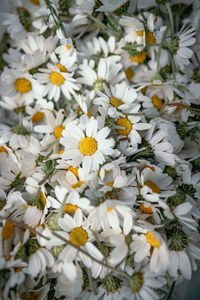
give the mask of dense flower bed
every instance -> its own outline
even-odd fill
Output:
[[[0,90],[1,97],[0,156],[0,292],[2,299],[95,299],[114,300],[118,299],[145,300],[161,299],[163,294],[169,291],[170,295],[175,284],[191,277],[193,270],[197,270],[200,257],[199,237],[200,213],[199,209],[200,189],[200,65],[199,46],[200,4],[198,0],[150,0],[146,1],[108,0],[39,0],[8,1],[8,7],[0,16],[5,29],[0,46],[0,65],[1,69]]]

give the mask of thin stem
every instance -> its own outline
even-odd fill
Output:
[[[117,37],[119,36],[115,31],[108,27],[103,23],[99,20],[93,16],[88,14],[86,14],[88,18],[95,22],[98,26],[105,30],[106,30],[110,32]]]
[[[42,185],[49,177],[49,175],[46,175],[38,184],[38,185]]]
[[[59,208],[58,218],[62,216],[63,210],[66,202],[67,196],[67,194],[66,194],[61,205],[60,210]]]
[[[161,51],[163,44],[164,41],[169,28],[169,22],[165,30],[160,43],[157,56],[157,68],[156,72],[159,73],[160,65],[160,59]]]
[[[171,297],[176,283],[176,281],[173,281],[168,295],[166,300],[170,300]]]
[[[170,18],[171,30],[172,37],[174,37],[174,21],[172,12],[171,7],[168,1],[166,4],[165,4],[168,11],[169,17]]]
[[[55,24],[57,28],[62,30],[65,34],[66,36],[66,33],[61,19],[58,13],[51,0],[45,0],[46,5],[49,10],[52,17],[53,17]]]

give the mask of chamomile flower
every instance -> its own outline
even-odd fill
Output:
[[[100,165],[105,161],[105,156],[114,154],[114,150],[112,149],[114,145],[114,141],[112,138],[106,139],[110,131],[107,127],[97,130],[97,121],[92,116],[88,122],[85,132],[85,134],[80,127],[76,126],[71,123],[67,127],[63,132],[63,138],[59,141],[65,146],[65,150],[63,154],[63,159],[72,159],[74,162],[74,167],[79,166],[82,162],[83,169],[87,169],[88,171],[93,170],[98,170]]]
[[[131,88],[123,82],[123,83],[115,85],[116,86],[111,86],[110,89],[105,85],[104,86],[105,93],[100,92],[102,91],[97,91],[97,94],[100,96],[94,100],[94,104],[97,105],[102,105],[105,110],[109,112],[107,113],[112,117],[118,115],[117,112],[119,111],[124,112],[122,111],[128,112],[126,111],[132,112],[132,109],[135,108],[136,104],[134,103],[135,99],[136,101],[137,95],[136,91],[132,88]],[[139,111],[139,106],[138,109]]]
[[[194,37],[196,33],[195,31],[195,27],[189,27],[183,26],[177,36],[172,39],[169,44],[169,48],[171,52],[174,56],[174,59],[177,66],[179,68],[182,70],[188,65],[189,65],[189,60],[192,56],[193,55],[193,51],[188,47],[192,46],[195,42],[197,38]]]
[[[3,96],[14,98],[15,98],[15,101],[19,101],[24,104],[29,104],[33,102],[35,98],[36,99],[42,96],[43,94],[43,88],[38,82],[38,81],[33,78],[32,75],[26,72],[21,72],[16,70],[8,69],[6,68],[2,74],[1,77],[1,83],[0,90]]]
[[[161,274],[165,271],[167,270],[169,263],[169,258],[167,246],[162,238],[157,232],[152,232],[154,231],[150,230],[141,229],[142,234],[133,234],[132,239],[134,240],[133,241],[130,246],[131,250],[131,251],[135,253],[134,260],[137,264],[143,261],[146,257],[150,256],[150,270],[156,273],[157,274]],[[151,253],[152,250],[152,255]]]
[[[81,210],[77,209],[75,213],[73,219],[69,214],[65,214],[63,218],[58,218],[58,223],[60,227],[65,233],[65,238],[71,242],[71,243],[77,247],[80,247],[87,252],[96,258],[102,261],[103,257],[100,251],[96,248],[92,242],[92,236],[90,231],[88,227],[88,223],[84,221],[83,215]],[[90,258],[70,245],[67,245],[60,254],[60,258],[69,263],[75,259],[80,260],[84,263],[86,267],[92,267],[92,262]]]
[[[104,89],[103,83],[114,85],[119,82],[123,79],[124,75],[121,71],[122,67],[121,63],[112,63],[112,64],[106,59],[101,58],[98,64],[97,71],[94,70],[95,66],[95,62],[92,60],[88,62],[85,58],[83,61],[83,65],[82,63],[79,67],[79,73],[82,77],[78,78],[78,82],[89,86],[93,86],[94,89],[97,90],[103,91]]]
[[[44,97],[46,94],[49,100],[53,99],[57,102],[59,100],[61,92],[65,97],[69,99],[71,96],[75,94],[75,91],[79,90],[79,87],[75,84],[76,80],[72,77],[74,75],[65,71],[64,70],[64,73],[62,67],[60,72],[60,68],[58,66],[48,63],[47,65],[47,69],[43,68],[42,68],[38,70],[42,73],[38,73],[34,74],[34,78],[35,78],[40,82],[38,83],[44,84],[45,89],[44,92]]]

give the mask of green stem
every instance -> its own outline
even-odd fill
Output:
[[[165,30],[160,43],[157,56],[157,68],[156,72],[159,73],[160,65],[160,59],[161,51],[163,44],[164,41],[169,28],[169,22]]]
[[[173,281],[168,295],[166,300],[170,300],[171,297],[176,283],[176,281]]]
[[[166,4],[165,4],[168,11],[169,17],[170,18],[171,30],[172,37],[174,37],[174,21],[172,12],[171,7],[168,1]]]

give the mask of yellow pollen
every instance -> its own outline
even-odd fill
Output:
[[[58,126],[54,128],[54,136],[58,139],[62,137],[62,131],[66,128],[63,126]]]
[[[90,137],[86,137],[82,139],[81,140],[79,144],[79,148],[80,152],[84,155],[92,155],[96,152],[98,148],[98,144],[97,142],[94,138]]]
[[[85,245],[88,239],[88,235],[86,230],[85,230],[81,227],[77,227],[72,229],[69,235],[70,242],[76,246],[79,247]]]
[[[152,232],[153,231],[148,231],[145,235],[147,242],[153,247],[160,248],[161,244],[160,242]]]
[[[64,205],[64,209],[63,209],[65,213],[72,214],[76,213],[75,212],[79,207],[76,205],[74,205],[69,203]]]
[[[24,267],[19,267],[15,269],[15,272],[20,272],[23,268]]]
[[[78,169],[80,168],[76,167],[74,168],[73,166],[69,166],[67,170],[67,171],[71,171],[78,179]]]
[[[82,184],[84,184],[84,181],[79,181],[75,184],[72,184],[72,188],[75,188],[73,189],[81,187]]]
[[[38,200],[41,206],[42,210],[45,208],[46,204],[46,198],[42,192],[40,192],[38,196]]]
[[[136,31],[136,34],[141,37],[143,36],[144,32],[144,30],[139,30],[141,31]]]
[[[8,153],[8,152],[5,147],[1,146],[0,147],[0,152]]]
[[[35,113],[32,117],[32,122],[37,123],[41,121],[44,117],[44,113],[39,111]]]
[[[77,110],[77,114],[79,115],[83,113],[83,112],[80,106],[79,106]],[[90,119],[92,116],[92,115],[88,110],[87,115]]]
[[[65,80],[64,76],[61,74],[57,72],[51,72],[49,76],[51,83],[58,86],[64,85],[63,84]]]
[[[111,212],[115,207],[116,206],[110,206],[112,207],[108,207],[106,210],[107,212]]]
[[[144,50],[138,53],[139,54],[132,56],[131,54],[130,57],[134,62],[139,63],[143,63],[145,61],[147,54],[148,53]]]
[[[67,72],[67,68],[62,65],[59,63],[57,63],[56,66],[61,72]]]
[[[132,124],[130,120],[126,118],[121,118],[123,117],[119,118],[116,122],[117,127],[118,126],[122,126],[126,128],[124,129],[116,129],[117,133],[120,135],[127,135],[131,132],[132,128]]]
[[[28,79],[24,78],[20,78],[16,80],[15,83],[15,87],[18,92],[22,93],[26,93],[30,91],[31,89],[31,83]]]
[[[160,194],[158,193],[160,193],[160,189],[155,183],[150,181],[146,181],[145,183],[144,181],[144,185],[148,186],[152,191],[152,192]]]
[[[122,100],[115,97],[111,97],[110,99],[110,103],[113,107],[117,108],[125,103],[122,101]]]
[[[14,226],[13,222],[9,221],[8,220],[5,224],[5,225],[2,230],[2,236],[3,240],[6,240],[10,238],[14,231]]]
[[[155,37],[153,33],[154,32],[147,31],[146,34],[146,42],[149,44],[154,44],[155,42]]]
[[[156,95],[155,94],[152,98],[152,102],[155,107],[159,110],[161,110],[163,106],[163,101]]]
[[[127,79],[130,80],[134,77],[134,72],[131,68],[127,68],[125,72]]]
[[[95,29],[97,31],[101,28],[98,26],[96,26]]]
[[[145,88],[144,86],[141,90],[141,91],[144,95],[147,89],[147,85]]]
[[[140,204],[140,208],[144,213],[151,214],[152,212],[152,208],[149,204],[149,206],[145,206],[144,202]]]
[[[39,6],[40,5],[40,1],[38,0],[30,0],[30,2],[34,4]]]
[[[65,46],[67,50],[70,50],[72,46],[71,45],[67,45],[67,43]]]
[[[109,182],[108,181],[107,186],[109,186],[113,188],[113,186],[114,182]]]
[[[64,153],[64,149],[62,150],[61,150],[57,153],[59,154],[63,154]]]
[[[155,171],[155,168],[151,166],[147,165],[146,166],[145,164],[144,169],[148,168],[152,170],[153,171]]]

